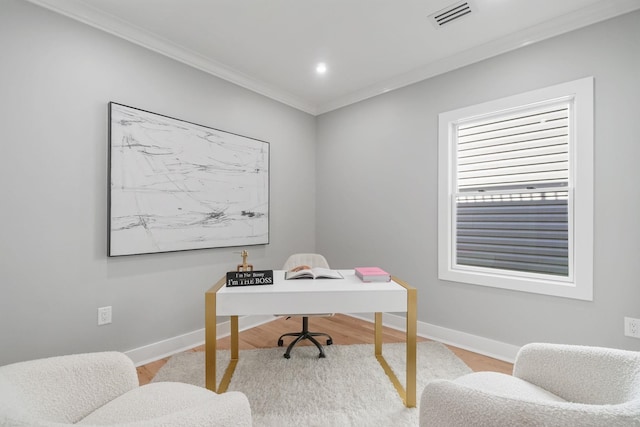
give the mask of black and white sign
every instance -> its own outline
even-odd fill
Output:
[[[227,272],[227,279],[226,286],[230,287],[237,286],[269,285],[273,285],[273,270],[264,270],[260,271],[231,272]]]

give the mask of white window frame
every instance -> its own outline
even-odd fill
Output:
[[[593,300],[593,262],[594,158],[594,80],[592,76],[569,82],[439,114],[438,157],[439,174],[438,210],[438,276],[443,280],[584,300]],[[569,188],[573,193],[572,202],[569,207],[570,269],[573,273],[568,277],[556,277],[539,274],[519,274],[505,270],[486,269],[455,265],[455,185],[457,148],[455,138],[457,124],[468,120],[535,105],[561,99],[571,100],[572,106],[572,130],[569,141]]]

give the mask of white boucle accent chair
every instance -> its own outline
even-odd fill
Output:
[[[594,347],[535,343],[523,346],[517,355],[512,376],[494,372],[474,372],[451,381],[437,380],[429,383],[422,392],[419,410],[420,427],[528,426],[571,427],[621,427],[640,426],[640,352]]]
[[[0,426],[58,427],[73,425],[102,425],[136,427],[216,426],[223,427],[251,426],[251,410],[246,396],[239,392],[228,392],[220,395],[201,387],[182,383],[160,382],[140,386],[134,364],[125,354],[117,352],[99,352],[55,357],[16,363],[0,367]]]

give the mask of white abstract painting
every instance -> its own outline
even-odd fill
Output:
[[[269,240],[269,143],[183,121],[115,103],[110,103],[110,129],[109,256],[143,254],[209,248],[267,244]]]

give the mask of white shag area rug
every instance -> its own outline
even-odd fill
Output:
[[[397,427],[418,425],[418,408],[406,408],[394,387],[375,358],[373,345],[332,345],[324,347],[327,357],[320,360],[316,346],[298,346],[291,352],[291,359],[284,359],[284,348],[249,350],[240,351],[239,361],[229,387],[229,391],[240,391],[246,394],[251,406],[254,427],[305,427],[309,426],[354,427]],[[434,379],[453,379],[472,371],[443,344],[435,342],[419,342],[417,346],[417,402],[426,383]],[[185,352],[173,356],[157,373],[152,382],[175,381],[188,383],[204,387],[205,381],[204,352]],[[383,355],[401,382],[405,386],[405,343],[383,345]],[[230,357],[229,351],[219,350],[217,360],[217,379],[219,383]]]

